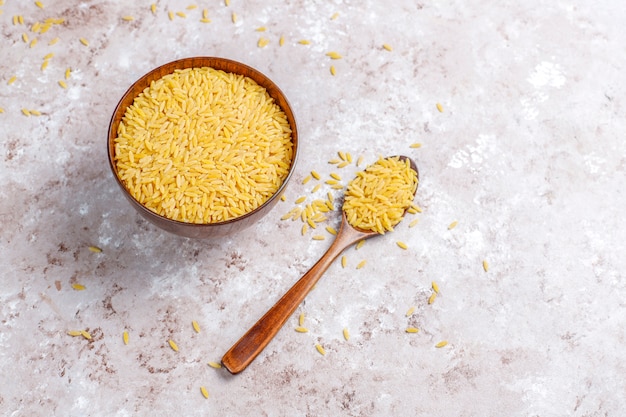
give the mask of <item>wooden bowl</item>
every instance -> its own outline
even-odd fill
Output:
[[[108,131],[108,156],[110,167],[118,184],[133,207],[147,220],[164,230],[182,236],[196,238],[209,238],[225,236],[242,230],[252,225],[268,213],[278,201],[294,171],[298,152],[298,138],[295,118],[291,108],[285,96],[275,83],[262,73],[244,64],[223,58],[211,57],[193,57],[170,62],[152,70],[143,76],[132,85],[121,98],[112,116]],[[254,210],[232,219],[220,222],[202,224],[198,223],[188,223],[170,219],[154,212],[145,207],[131,195],[119,178],[115,161],[115,150],[114,141],[117,136],[118,127],[127,109],[138,95],[154,81],[178,69],[193,68],[210,67],[218,70],[247,76],[266,89],[268,93],[282,109],[286,116],[292,132],[293,156],[288,174],[279,188],[267,201]]]

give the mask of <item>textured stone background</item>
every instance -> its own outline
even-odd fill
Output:
[[[624,217],[626,168],[625,115],[626,7],[623,1],[377,1],[230,1],[158,1],[155,16],[148,2],[43,0],[43,10],[30,1],[5,0],[0,13],[0,290],[0,411],[7,416],[135,416],[139,415],[384,416],[621,416],[626,408],[626,254]],[[199,55],[227,57],[253,66],[272,78],[288,96],[299,123],[301,156],[286,198],[259,225],[226,239],[206,241],[184,239],[162,232],[141,219],[121,196],[106,162],[106,132],[113,108],[130,84],[150,69],[174,59]],[[340,170],[327,163],[340,150],[373,162],[378,155],[408,154],[417,161],[422,179],[415,202],[423,208],[417,227],[408,228],[409,218],[392,233],[347,250],[348,268],[334,263],[297,313],[304,312],[309,333],[297,334],[295,316],[250,367],[238,376],[208,367],[321,256],[332,240],[316,241],[300,234],[300,222],[279,220],[315,183],[301,184],[311,170],[340,173],[346,181],[359,169],[354,164]],[[30,26],[49,17],[66,19],[43,34],[33,33]],[[66,335],[70,329],[89,329],[92,341]],[[433,279],[442,291],[432,306],[427,304]],[[66,90],[57,85],[68,66],[73,70]],[[25,117],[21,108],[38,110],[42,116]],[[54,53],[45,71],[40,69],[45,54]],[[39,40],[33,47],[23,41],[22,33]],[[327,51],[341,52],[343,59],[330,61]],[[326,224],[337,226],[340,214],[335,211]],[[181,348],[177,354],[166,343],[171,337]],[[256,46],[261,36],[271,41],[264,49]],[[206,7],[211,24],[198,21]],[[408,325],[421,328],[418,334],[404,333]],[[198,321],[203,331],[196,335],[190,321]],[[127,347],[121,342],[124,329],[131,335]],[[325,357],[315,351],[316,342],[326,347]],[[12,24],[15,15],[23,15],[25,25]],[[344,326],[353,334],[349,342],[342,338]],[[89,252],[90,244],[103,248],[102,254]],[[396,246],[397,239],[409,244],[406,252]],[[211,393],[207,401],[199,392],[202,385]],[[442,339],[450,343],[440,350],[433,346]],[[168,20],[167,11],[187,13]],[[73,290],[71,283],[84,284],[85,291]],[[361,270],[354,267],[363,258],[369,262]]]

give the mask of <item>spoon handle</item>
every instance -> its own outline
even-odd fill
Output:
[[[256,322],[225,354],[222,359],[222,364],[231,374],[237,374],[245,369],[267,345],[297,308],[337,256],[347,247],[359,240],[368,236],[368,234],[357,231],[348,227],[344,227],[346,222],[344,221],[337,237],[326,252],[285,294],[274,306],[269,309],[265,315]]]

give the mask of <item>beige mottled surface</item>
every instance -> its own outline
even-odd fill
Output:
[[[43,10],[30,1],[5,0],[0,8],[0,255],[0,414],[10,416],[258,415],[263,416],[622,416],[626,407],[626,228],[624,224],[626,165],[626,8],[623,1],[363,1],[241,1],[157,2],[157,15],[150,13],[149,2],[43,0]],[[178,58],[198,55],[219,56],[241,61],[266,73],[288,95],[300,126],[301,158],[286,197],[259,225],[231,237],[212,241],[189,240],[161,232],[138,217],[121,195],[107,166],[105,141],[109,118],[119,98],[132,82],[154,67]],[[279,221],[298,196],[308,195],[315,182],[301,183],[311,170],[340,173],[346,182],[358,168],[354,164],[340,170],[327,163],[340,149],[371,163],[378,155],[408,154],[417,160],[422,178],[416,201],[423,209],[417,226],[408,228],[409,218],[392,233],[347,250],[348,267],[334,264],[298,311],[306,313],[307,334],[295,333],[295,316],[256,361],[238,377],[209,367],[329,247],[331,235],[321,242],[301,235],[299,221]],[[43,34],[32,33],[30,26],[49,17],[66,19]],[[65,334],[70,329],[89,329],[91,341]],[[442,291],[433,304],[427,304],[433,279]],[[72,70],[65,90],[57,84],[68,67]],[[168,19],[167,10],[187,12],[187,18]],[[40,110],[41,116],[25,117],[21,108]],[[39,40],[32,48],[22,40],[22,33]],[[211,24],[200,23],[202,8],[207,8]],[[45,54],[54,53],[45,71],[40,69]],[[14,15],[23,15],[25,26],[11,23]],[[344,58],[333,61],[324,54],[338,51]],[[265,48],[256,47],[260,36],[271,40]],[[335,211],[326,223],[336,227],[339,217]],[[124,329],[131,335],[128,346],[121,341]],[[420,328],[417,334],[404,333],[408,325]],[[177,341],[179,353],[169,348],[168,339]],[[325,357],[316,352],[315,343],[325,346]],[[201,333],[194,333],[191,320],[199,321]],[[352,333],[349,342],[342,338],[344,326]],[[89,252],[89,245],[101,246],[103,253]],[[445,339],[449,345],[437,350],[434,344]],[[407,243],[407,251],[395,246],[398,239]],[[200,386],[208,388],[210,399],[201,396]],[[363,258],[369,262],[361,270],[354,267]],[[84,284],[84,291],[73,290],[71,283]]]

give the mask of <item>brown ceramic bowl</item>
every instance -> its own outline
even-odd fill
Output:
[[[143,217],[155,225],[167,231],[178,235],[195,238],[208,238],[225,236],[242,230],[252,225],[268,213],[278,201],[294,171],[298,152],[298,139],[296,123],[292,110],[285,96],[275,83],[262,73],[244,64],[227,59],[212,57],[193,57],[170,62],[152,70],[138,80],[128,89],[119,102],[113,114],[108,131],[108,159],[116,181],[131,204]],[[215,69],[247,76],[266,89],[268,93],[281,108],[286,115],[292,132],[293,150],[293,157],[288,175],[274,195],[263,204],[254,210],[227,221],[203,224],[182,222],[164,217],[150,210],[133,198],[119,178],[115,161],[115,150],[114,141],[117,136],[118,127],[127,109],[138,95],[154,81],[179,69],[192,68],[211,67]]]

